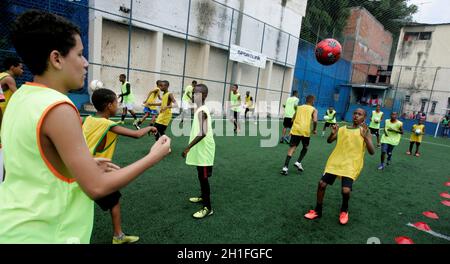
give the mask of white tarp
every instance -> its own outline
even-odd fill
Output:
[[[242,47],[234,45],[230,45],[230,60],[248,64],[252,66],[258,67],[264,69],[266,64],[267,56],[266,56],[262,54]]]

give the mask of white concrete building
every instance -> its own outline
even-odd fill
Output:
[[[423,111],[427,114],[427,121],[437,122],[445,113],[444,108],[450,108],[450,23],[432,25],[426,24],[407,26],[402,28],[399,40],[392,73],[391,82],[394,88],[398,86],[399,88],[396,98],[403,98],[403,112],[407,113]]]
[[[243,96],[248,90],[255,99],[256,88],[252,88],[258,86],[257,101],[284,101],[289,95],[291,89],[297,53],[298,41],[302,19],[305,14],[307,0],[134,0],[131,7],[131,0],[90,0],[90,6],[96,8],[90,10],[89,37],[89,80],[98,79],[103,81],[105,86],[119,92],[120,84],[118,80],[119,73],[126,73],[128,58],[129,19],[132,14],[132,28],[130,54],[130,74],[129,78],[136,96],[136,107],[138,108],[157,79],[166,79],[170,81],[170,91],[174,93],[176,99],[180,100],[182,95],[183,77],[185,86],[195,79],[208,85],[210,91],[208,100],[221,103],[212,110],[219,114],[224,95],[224,81],[241,84],[240,92]],[[264,69],[260,69],[258,81],[258,68],[245,64],[230,61],[226,70],[229,44],[243,47],[267,55],[267,61]],[[189,35],[186,55],[185,49],[186,31]],[[271,110],[273,114],[278,114],[278,106]],[[185,57],[186,56],[186,66],[183,72]],[[225,102],[229,94],[225,93]]]

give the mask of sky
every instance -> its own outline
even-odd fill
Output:
[[[450,0],[409,0],[409,3],[417,5],[419,9],[417,13],[412,17],[416,22],[423,23],[428,23],[432,24],[439,23],[450,23]]]

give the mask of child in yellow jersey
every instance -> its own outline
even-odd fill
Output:
[[[172,118],[172,108],[178,107],[177,103],[172,93],[168,92],[169,87],[169,83],[166,79],[160,82],[160,88],[163,93],[163,95],[160,103],[151,103],[147,105],[152,106],[160,106],[160,112],[155,122],[155,126],[157,130],[157,132],[155,135],[156,140],[158,140],[160,136],[165,135],[165,132]]]
[[[422,141],[422,138],[425,133],[425,129],[424,120],[423,118],[420,118],[417,124],[414,124],[411,131],[412,131],[410,139],[410,144],[409,149],[406,154],[410,156],[413,150],[414,144],[416,144],[416,149],[415,156],[418,157],[420,156],[419,147]]]
[[[182,152],[182,157],[186,158],[186,164],[196,166],[201,189],[201,197],[190,197],[189,201],[193,203],[198,203],[202,202],[203,208],[193,214],[193,218],[200,219],[213,214],[213,210],[211,206],[210,189],[208,178],[212,176],[212,171],[214,162],[215,150],[215,142],[213,137],[212,122],[209,110],[205,104],[205,100],[208,94],[208,89],[206,85],[202,84],[199,84],[194,87],[193,96],[194,101],[198,107],[195,112],[188,147]]]
[[[323,175],[318,185],[317,194],[317,199],[316,208],[308,212],[304,217],[311,220],[322,217],[322,208],[325,192],[327,185],[332,185],[337,177],[341,178],[342,184],[342,205],[340,211],[339,222],[344,225],[348,222],[348,204],[353,183],[358,177],[363,167],[366,148],[371,156],[375,153],[371,135],[365,122],[366,114],[365,110],[358,108],[353,112],[353,125],[339,128],[337,124],[332,126],[332,132],[326,142],[331,143],[337,139],[337,143],[327,162]]]
[[[382,149],[381,157],[381,162],[377,170],[383,170],[385,167],[385,159],[387,154],[387,160],[386,165],[390,165],[394,148],[400,143],[401,137],[403,133],[403,123],[397,119],[399,113],[395,112],[392,112],[390,117],[391,118],[385,121],[385,127],[383,130],[383,134],[381,138],[381,151]]]
[[[301,163],[307,152],[310,141],[311,129],[311,120],[313,124],[312,134],[317,134],[317,110],[313,106],[315,98],[313,95],[308,95],[306,98],[306,104],[296,108],[296,111],[292,119],[294,123],[290,132],[291,135],[290,144],[284,166],[280,173],[283,175],[287,175],[289,162],[296,149],[301,141],[303,146],[300,155],[298,159],[293,165],[300,171],[304,171],[303,167]]]
[[[150,127],[154,124],[156,117],[158,114],[157,107],[148,105],[156,101],[156,97],[157,98],[161,101],[160,90],[160,80],[159,80],[157,81],[156,82],[156,87],[152,90],[149,93],[146,100],[143,103],[145,107],[143,108],[144,115],[138,122],[135,126],[139,130],[141,125],[145,120],[145,119],[151,115],[152,115],[152,120],[151,118]]]
[[[164,136],[150,148],[148,153],[137,161],[122,169],[113,164],[107,158],[93,158],[84,138],[79,114],[76,107],[67,96],[68,92],[82,88],[87,74],[88,62],[84,57],[80,31],[74,24],[64,18],[48,12],[36,10],[30,10],[18,16],[11,26],[11,41],[17,53],[33,75],[33,82],[25,84],[13,94],[9,102],[3,119],[1,135],[4,153],[4,162],[6,174],[5,180],[0,187],[0,243],[44,243],[48,244],[61,243],[89,243],[93,226],[94,214],[94,200],[99,199],[124,187],[149,168],[153,166],[170,153],[170,139]]]
[[[151,132],[156,133],[156,128],[150,126],[136,131],[118,125],[116,122],[109,120],[110,117],[115,115],[118,108],[118,101],[116,95],[113,91],[106,89],[96,89],[92,95],[92,102],[97,112],[95,116],[88,116],[84,121],[82,126],[84,135],[90,151],[94,157],[101,157],[111,159],[113,158],[114,152],[116,146],[118,135],[121,135],[135,138],[139,138]],[[113,226],[113,244],[135,243],[140,238],[136,236],[125,235],[122,231],[121,224],[121,216],[119,198],[120,200],[121,194],[118,190],[108,195],[94,201],[105,211],[110,210]]]

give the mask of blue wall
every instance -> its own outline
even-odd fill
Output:
[[[70,20],[80,28],[82,40],[84,47],[84,56],[88,59],[88,52],[89,48],[88,35],[89,20],[88,13],[88,0],[82,0],[74,2],[70,2],[65,0],[42,0],[38,1],[34,0],[24,0],[6,1],[2,0],[0,4],[0,8],[3,12],[0,16],[0,33],[3,37],[0,42],[0,62],[2,62],[4,57],[9,56],[14,56],[15,52],[10,42],[9,37],[4,37],[9,35],[9,27],[12,21],[20,14],[30,9],[36,9],[48,11],[52,13],[60,15]],[[77,92],[69,93],[69,97],[80,110],[84,103],[89,102],[89,98],[86,81],[83,89]],[[30,81],[34,78],[31,73],[25,66],[25,71],[22,77],[17,79],[18,87],[26,81]]]
[[[329,106],[334,106],[337,112],[338,120],[344,114],[349,94],[349,87],[341,87],[340,84],[346,84],[350,82],[351,72],[351,62],[341,59],[333,65],[329,66],[324,66],[318,63],[315,57],[315,47],[313,44],[300,40],[294,76],[294,84],[293,89],[299,91],[300,103],[304,103],[307,95],[311,94],[316,96],[316,100],[315,105],[319,113],[319,117],[322,117]],[[336,103],[334,99],[334,94],[339,94],[339,99]]]
[[[345,115],[345,121],[351,123],[352,121],[352,115],[354,110],[358,108],[362,108],[365,109],[368,115],[367,120],[366,118],[366,123],[369,124],[372,111],[375,110],[375,107],[365,106],[357,104],[350,104],[349,109]],[[405,132],[409,132],[412,130],[412,126],[417,123],[417,120],[413,119],[409,119],[399,118],[403,123],[403,128]],[[427,122],[425,122],[425,133],[428,135],[434,136],[437,125],[437,123]],[[391,109],[383,108],[380,110],[384,113],[383,122],[381,123],[381,127],[384,127],[384,122],[385,120],[390,118],[390,115],[392,111]],[[442,135],[442,129],[441,125],[439,129],[437,135],[440,136]]]

